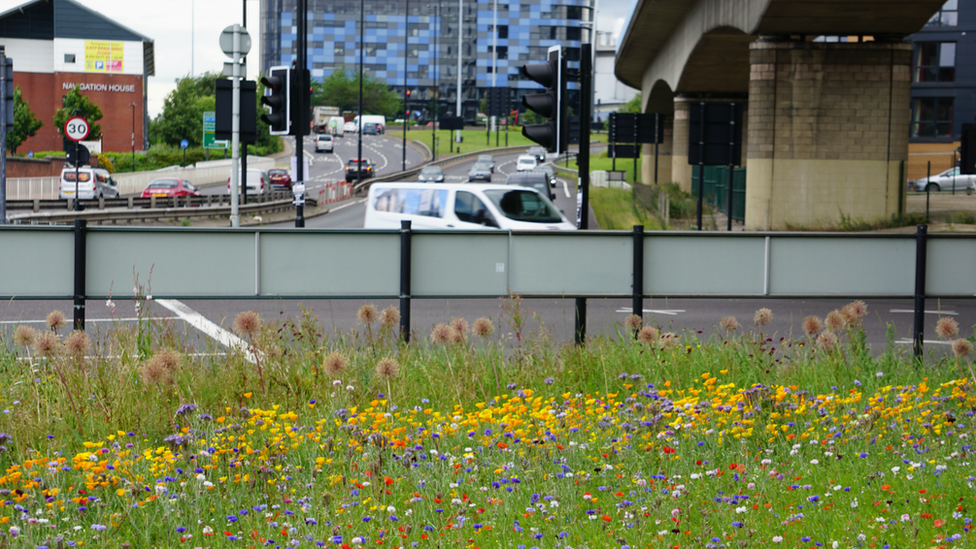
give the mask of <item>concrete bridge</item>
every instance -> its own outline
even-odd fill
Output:
[[[663,152],[671,154],[672,163],[663,162],[658,174],[659,181],[677,181],[686,191],[691,189],[692,167],[688,165],[689,106],[701,101],[735,102],[744,104],[743,163],[747,168],[745,228],[750,229],[782,229],[788,224],[806,225],[839,220],[841,215],[868,220],[890,216],[903,210],[909,133],[912,48],[902,38],[919,30],[943,4],[945,0],[638,0],[618,50],[615,73],[622,82],[642,90],[644,112],[668,115]],[[654,162],[644,161],[643,181],[654,181]],[[654,154],[647,145],[641,154]]]

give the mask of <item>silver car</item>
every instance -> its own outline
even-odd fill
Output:
[[[959,167],[955,167],[938,174],[930,177],[918,179],[914,183],[915,190],[918,192],[934,192],[947,191],[964,192],[970,194],[976,191],[976,175],[968,175],[960,174]]]
[[[427,166],[422,169],[418,177],[418,181],[423,182],[433,182],[440,183],[444,182],[444,176],[442,168],[439,166]]]
[[[473,165],[468,174],[468,181],[478,181],[491,182],[492,178],[492,166],[486,163],[478,162]]]
[[[479,155],[477,159],[476,163],[481,164],[486,164],[490,166],[491,173],[494,173],[495,163],[494,159],[492,155],[486,155]]]

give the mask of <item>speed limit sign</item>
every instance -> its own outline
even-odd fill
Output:
[[[65,124],[64,131],[65,136],[76,142],[84,140],[88,136],[90,129],[88,122],[82,117],[75,116],[68,119]]]

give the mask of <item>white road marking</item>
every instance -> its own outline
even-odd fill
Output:
[[[656,314],[669,315],[674,316],[680,313],[686,312],[686,310],[664,310],[646,309],[642,309],[642,313]],[[624,308],[617,309],[616,313],[628,314],[632,314],[633,309],[630,307],[622,307]]]
[[[145,319],[141,319],[137,317],[123,318],[91,319],[86,319],[86,322],[113,322],[117,321],[124,322],[128,322],[142,320],[160,321],[161,320],[173,320],[179,318],[175,316],[162,316],[160,317],[150,317]],[[29,324],[46,323],[46,320],[12,320],[10,321],[0,321],[0,325],[7,324]]]
[[[229,348],[240,350],[251,363],[256,361],[250,350],[249,344],[240,338],[204,317],[177,300],[158,299],[153,301],[171,311],[191,325],[219,343]]]
[[[367,198],[363,198],[358,200],[344,203],[341,205],[331,209],[332,212],[351,206],[365,202]]]
[[[945,316],[958,316],[959,313],[955,311],[942,311],[926,310],[925,313],[928,314],[935,314]],[[891,309],[890,312],[893,313],[914,313],[914,310],[908,309]]]
[[[559,180],[562,182],[566,198],[571,198],[571,195],[568,187],[568,183],[564,180]]]

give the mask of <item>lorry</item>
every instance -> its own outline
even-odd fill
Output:
[[[338,107],[326,106],[315,106],[313,109],[313,131],[316,133],[322,133],[326,131],[328,123],[331,117],[340,115],[340,111]]]

